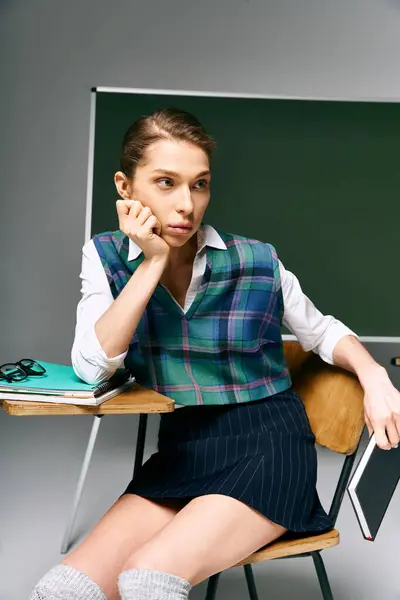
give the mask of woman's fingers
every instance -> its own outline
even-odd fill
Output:
[[[143,209],[144,208],[141,202],[134,200],[128,202],[132,202],[132,204],[129,211],[129,216],[133,218],[137,218],[140,213]]]
[[[131,200],[118,200],[116,203],[120,229],[129,235],[131,233],[135,233],[151,213],[150,209],[144,207],[139,201]],[[143,218],[139,217],[144,210]]]
[[[396,448],[398,446],[400,439],[399,440],[399,435],[395,422],[391,419],[386,425],[386,430],[388,439],[390,444],[392,448]]]
[[[388,376],[383,377],[380,375],[377,379],[371,378],[365,392],[364,403],[364,411],[367,417],[366,421],[369,431],[372,424],[377,445],[383,449],[389,449],[397,446],[400,440],[400,393],[392,384]]]
[[[366,412],[364,412],[364,416],[365,422],[366,423],[369,435],[370,438],[374,431],[374,430],[369,418]]]
[[[382,424],[375,424],[374,427],[375,440],[377,445],[383,450],[387,450],[391,449],[391,446],[387,438],[385,426]]]
[[[135,201],[131,200],[122,200],[120,199],[116,201],[116,205],[117,213],[119,218],[123,217],[125,215],[129,215],[129,213]]]
[[[378,446],[384,450],[388,450],[392,448],[397,448],[400,441],[396,426],[393,420],[389,420],[385,423],[386,422],[382,422],[374,425],[374,429],[375,439]]]
[[[144,225],[150,229],[153,233],[159,236],[161,233],[161,225],[159,221],[155,216],[156,215],[151,215],[147,220]]]
[[[394,420],[396,427],[399,438],[399,440],[400,440],[400,412],[396,412],[394,415]]]
[[[169,246],[161,237],[161,224],[149,207],[144,207],[139,201],[129,200],[118,200],[116,204],[119,221],[119,229],[123,232],[142,249],[146,258],[151,258],[156,256],[163,257],[167,257],[169,253]]]
[[[137,222],[140,226],[144,225],[148,218],[152,216],[152,213],[149,207],[144,207],[138,212],[136,216]]]

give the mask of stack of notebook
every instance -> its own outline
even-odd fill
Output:
[[[72,366],[60,365],[39,360],[39,363],[47,370],[42,376],[29,376],[21,382],[12,382],[0,381],[0,400],[18,400],[40,402],[49,402],[96,406],[120,393],[128,390],[134,385],[135,379],[127,369],[120,369],[108,380],[102,383],[93,385],[87,384],[77,377]]]

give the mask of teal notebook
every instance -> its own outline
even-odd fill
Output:
[[[46,370],[45,374],[38,376],[29,376],[21,382],[8,382],[0,378],[0,392],[32,394],[45,394],[72,397],[90,398],[98,396],[121,385],[130,378],[130,372],[126,369],[119,369],[109,380],[99,384],[87,384],[76,375],[72,366],[58,364],[37,360]]]

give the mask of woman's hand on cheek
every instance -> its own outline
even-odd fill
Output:
[[[160,237],[161,231],[161,225],[157,218],[151,211],[149,207],[144,207],[139,201],[131,200],[117,200],[116,205],[119,221],[119,228],[142,249],[146,259],[168,259],[170,248],[166,242]]]

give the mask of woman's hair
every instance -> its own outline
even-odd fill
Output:
[[[120,157],[120,167],[127,177],[134,177],[136,169],[139,163],[144,160],[146,149],[154,142],[164,139],[184,141],[190,142],[203,150],[210,160],[212,151],[215,146],[214,140],[208,135],[199,121],[191,114],[183,110],[172,108],[163,108],[140,118],[131,125],[125,134],[123,139]]]

